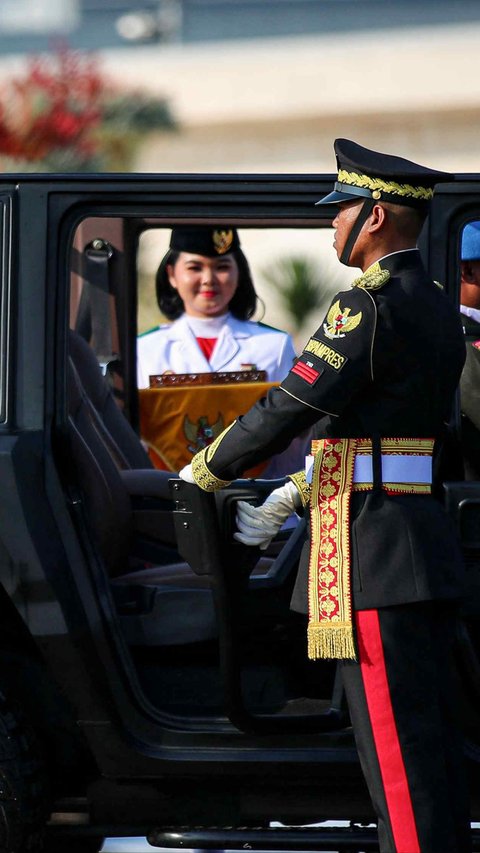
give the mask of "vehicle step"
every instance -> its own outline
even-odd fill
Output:
[[[302,828],[298,827],[210,827],[204,826],[188,827],[182,826],[157,828],[148,833],[147,840],[152,847],[226,851],[230,850],[253,851],[335,851],[339,853],[365,853],[369,851],[378,851],[378,839],[377,830],[374,825],[364,826],[353,822],[349,825],[342,827],[320,826]],[[472,832],[472,851],[480,851],[480,829],[474,828]]]
[[[191,848],[209,850],[268,850],[289,851],[298,850],[312,851],[335,850],[352,853],[358,850],[371,851],[378,850],[378,839],[376,827],[353,824],[347,827],[314,827],[305,828],[281,827],[277,828],[267,827],[206,827],[202,826],[190,827],[164,827],[153,830],[147,836],[148,843],[154,847],[181,848]]]

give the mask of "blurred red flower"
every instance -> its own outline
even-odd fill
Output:
[[[126,167],[133,133],[161,127],[172,128],[174,123],[164,99],[152,99],[136,92],[125,93],[102,74],[98,60],[92,55],[62,48],[45,56],[31,58],[24,75],[11,78],[0,86],[0,164],[10,167],[20,163],[20,168],[33,168],[37,166],[43,171],[89,171],[122,167],[122,153]]]

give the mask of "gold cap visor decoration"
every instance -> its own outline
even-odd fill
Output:
[[[432,198],[435,184],[452,179],[452,175],[425,167],[403,158],[370,150],[350,140],[344,139],[336,139],[334,145],[338,170],[337,180],[331,193],[319,200],[316,204],[332,204],[364,199],[370,199],[421,208],[425,208]]]

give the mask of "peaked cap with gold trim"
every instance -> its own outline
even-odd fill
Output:
[[[170,243],[170,250],[187,252],[209,257],[219,257],[240,248],[240,242],[237,230],[229,226],[210,226],[198,225],[196,226],[180,226],[172,229]]]
[[[364,198],[395,203],[418,208],[425,208],[432,197],[435,184],[453,179],[453,175],[425,167],[403,158],[370,150],[350,140],[341,138],[335,140],[334,146],[338,169],[338,177],[332,192],[320,200],[317,204],[327,204],[358,200]]]

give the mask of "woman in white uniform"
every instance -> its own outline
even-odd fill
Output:
[[[266,371],[268,382],[281,382],[288,373],[295,357],[292,339],[287,333],[250,320],[256,309],[257,299],[247,260],[240,247],[238,232],[234,228],[206,226],[181,227],[172,230],[169,250],[160,264],[156,278],[157,298],[161,313],[171,321],[139,337],[137,343],[137,379],[139,388],[148,388],[150,374],[235,371],[249,368]],[[264,475],[270,478],[281,476],[304,465],[305,441],[297,438],[288,450],[272,459]]]
[[[252,366],[267,373],[267,382],[279,382],[288,374],[295,356],[292,340],[288,334],[250,320],[255,311],[257,299],[246,258],[241,249],[236,229],[196,226],[173,228],[169,251],[161,262],[156,279],[157,298],[161,312],[171,323],[162,325],[140,337],[137,343],[137,379],[139,388],[148,387],[150,374],[237,371]]]

